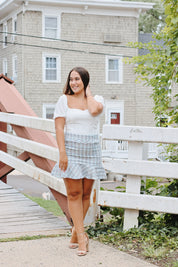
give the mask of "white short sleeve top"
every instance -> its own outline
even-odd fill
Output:
[[[102,113],[97,116],[92,116],[88,110],[89,109],[83,110],[79,109],[71,108],[68,107],[67,99],[67,95],[62,95],[59,99],[56,105],[54,113],[54,119],[58,117],[64,117],[65,119],[65,132],[69,133],[78,134],[89,135],[98,134],[99,132],[99,124],[100,116],[104,111],[104,100],[102,96],[96,95],[94,96],[95,100],[102,103],[103,105],[103,109]]]

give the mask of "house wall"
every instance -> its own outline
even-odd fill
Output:
[[[106,58],[105,54],[112,55],[133,56],[137,54],[137,50],[125,47],[129,41],[138,41],[138,19],[134,17],[127,17],[96,15],[63,12],[60,14],[61,22],[61,39],[100,43],[104,44],[104,36],[107,34],[119,36],[121,42],[116,44],[122,47],[101,46],[88,44],[74,43],[59,41],[44,40],[40,38],[36,38],[21,36],[16,38],[17,42],[25,44],[21,46],[17,45],[8,45],[8,47],[2,50],[1,57],[8,57],[8,76],[12,78],[11,66],[10,62],[12,62],[11,58],[13,53],[17,54],[18,60],[18,78],[16,87],[37,114],[38,116],[42,116],[42,108],[44,103],[49,104],[55,104],[58,98],[62,93],[69,70],[76,66],[82,66],[89,70],[91,78],[90,86],[93,93],[101,95],[107,100],[115,99],[124,101],[124,124],[129,125],[151,125],[153,121],[151,111],[151,103],[146,95],[150,93],[145,89],[141,89],[135,83],[135,76],[133,72],[133,66],[123,62],[123,84],[106,84],[106,79],[105,62]],[[17,23],[18,33],[42,37],[42,29],[43,13],[40,11],[25,11],[27,12],[18,14]],[[42,62],[43,53],[55,54],[59,54],[61,58],[61,83],[44,83],[42,76],[43,67]],[[103,115],[101,125],[106,121]],[[70,49],[72,50],[85,51],[81,52],[68,51]],[[149,107],[146,114],[145,105]],[[143,111],[145,112],[146,120],[143,117]],[[13,23],[9,19],[8,24]],[[111,45],[116,43],[110,43]]]
[[[153,100],[151,97],[152,92],[152,88],[151,87],[147,87],[143,85],[143,82],[140,82],[136,84],[136,89],[137,93],[136,94],[136,125],[147,126],[155,126],[156,122],[154,120],[154,115],[152,111],[154,105]]]

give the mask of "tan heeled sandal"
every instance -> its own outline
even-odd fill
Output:
[[[78,248],[78,243],[74,243],[70,242],[69,245],[70,250],[71,249],[75,249]],[[74,227],[72,229],[72,234],[73,236]]]
[[[86,246],[86,250],[78,250],[77,253],[78,256],[85,256],[89,250],[89,238],[87,234],[85,233],[81,233],[77,234],[78,237],[82,235],[83,235],[85,240]]]

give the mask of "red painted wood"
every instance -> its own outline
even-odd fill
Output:
[[[15,169],[10,166],[6,165],[0,169],[0,178],[6,176],[4,175],[8,175],[10,173]],[[17,158],[18,158],[24,161],[28,161],[30,158],[29,154],[26,152],[24,152],[20,154]]]
[[[2,122],[0,122],[0,131],[7,132],[7,124]],[[7,152],[7,144],[0,142],[0,150],[1,150],[5,152]],[[3,181],[5,183],[7,183],[7,176],[5,176],[0,180]],[[5,165],[4,163],[0,161],[0,171]]]
[[[10,81],[5,79],[0,74],[0,106],[4,112],[11,112],[15,114],[20,114],[25,115],[32,116],[36,117],[37,116],[22,96]],[[55,147],[58,147],[55,138],[49,133],[43,131],[20,126],[12,125],[13,128],[17,135],[18,136],[32,140],[41,143]],[[46,171],[51,172],[55,162],[52,161],[45,158],[40,157],[31,153],[28,153],[30,157],[36,166]],[[50,188],[55,198],[62,209],[65,213],[68,219],[70,224],[71,224],[70,214],[69,213],[67,203],[67,197],[54,190]]]
[[[120,113],[111,113],[111,117],[112,115],[116,117],[117,118],[111,118],[111,124],[120,124]]]

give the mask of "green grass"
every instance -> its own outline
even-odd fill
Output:
[[[33,197],[25,194],[26,198],[27,197],[38,204],[38,205],[42,207],[48,211],[52,213],[56,216],[64,216],[63,212],[59,206],[57,202],[58,201],[52,200],[46,200],[39,197]]]
[[[57,234],[55,235],[43,235],[27,236],[28,235],[20,237],[6,238],[0,238],[0,242],[7,242],[20,241],[35,240],[43,238],[49,238],[58,237],[61,235]]]

